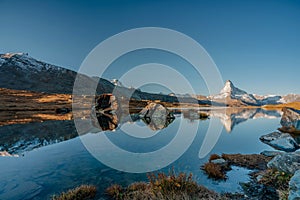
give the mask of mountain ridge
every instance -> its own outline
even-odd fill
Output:
[[[238,88],[229,80],[227,80],[224,86],[221,90],[219,94],[209,96],[209,98],[213,101],[225,101],[226,103],[227,104],[238,103],[241,105],[259,106],[270,105],[283,104],[292,102],[296,101],[300,101],[300,95],[294,94],[290,94],[282,96],[278,95],[264,95],[250,94],[245,91]]]
[[[190,103],[196,103],[204,105],[213,105],[220,106],[224,105],[229,106],[260,106],[272,104],[281,104],[296,101],[300,101],[300,95],[294,94],[289,94],[284,96],[274,95],[262,95],[250,94],[245,91],[238,88],[229,80],[226,81],[224,86],[221,90],[219,94],[207,96],[188,94],[179,94],[177,95],[173,93],[168,95],[162,94],[155,94],[144,92],[138,89],[128,88],[123,85],[115,78],[111,81],[101,78],[90,77],[65,68],[46,63],[35,59],[31,57],[26,53],[8,53],[4,54],[0,54],[0,87],[5,88],[19,90],[26,90],[40,92],[50,93],[73,94],[73,85],[77,76],[79,76],[83,83],[81,92],[84,94],[86,88],[93,84],[97,84],[97,89],[96,93],[99,94],[116,92],[122,96],[139,100],[156,100],[173,103],[175,102]]]
[[[139,100],[158,100],[166,102],[176,102],[201,104],[206,105],[210,104],[210,101],[206,100],[199,100],[193,97],[189,97],[185,98],[160,94],[154,94],[140,91],[139,89],[129,88],[122,86],[116,79],[111,81],[97,77],[88,77],[87,75],[81,74],[71,70],[46,63],[35,59],[31,57],[26,53],[8,53],[4,54],[0,54],[0,87],[17,90],[27,90],[37,92],[43,92],[53,94],[53,93],[64,94],[73,94],[73,87],[75,79],[79,76],[82,84],[77,92],[84,94],[86,93],[86,89],[91,85],[97,85],[96,94],[110,93],[114,92],[123,97],[127,98],[131,98]]]

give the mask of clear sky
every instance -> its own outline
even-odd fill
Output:
[[[167,1],[159,0],[145,1],[141,0],[131,1],[100,0],[86,1],[46,0],[42,1],[34,0],[19,1],[13,0],[0,0],[0,52],[28,52],[31,56],[44,61],[71,69],[77,70],[85,57],[97,44],[109,37],[122,31],[133,28],[150,26],[170,28],[181,32],[191,37],[197,41],[206,49],[217,65],[224,80],[230,79],[237,86],[251,93],[270,94],[300,93],[300,1],[279,0],[237,1],[210,0],[204,1],[179,1],[173,0]],[[199,93],[207,93],[203,82],[196,79],[190,82],[196,85]]]

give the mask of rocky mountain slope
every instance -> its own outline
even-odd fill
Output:
[[[38,92],[61,94],[72,94],[73,90],[73,86],[76,76],[80,76],[82,84],[82,94],[85,94],[86,88],[98,81],[97,94],[110,93],[114,91],[120,96],[127,98],[133,98],[139,100],[158,100],[166,102],[181,102],[190,103],[190,102],[210,105],[210,101],[206,100],[199,100],[193,97],[177,97],[161,94],[153,94],[134,89],[135,88],[126,88],[115,80],[111,82],[102,78],[98,79],[97,77],[89,77],[71,70],[60,67],[36,60],[25,53],[8,53],[6,54],[0,54],[0,88],[6,88],[18,90],[26,90]]]
[[[77,73],[73,71],[37,60],[24,53],[12,53],[10,54],[0,54],[0,87],[5,88],[20,90],[26,90],[40,92],[53,93],[68,94],[72,94],[73,86]],[[111,92],[114,88],[113,84],[106,80],[102,79],[99,82],[98,93]],[[90,83],[96,81],[91,78],[84,75],[80,75],[85,79],[85,84],[89,85]]]
[[[25,53],[9,53],[5,54],[0,54],[0,88],[6,88],[18,90],[23,90],[59,94],[72,94],[74,81],[76,76],[80,76],[83,84],[80,92],[84,95],[89,85],[97,84],[97,94],[109,93],[116,92],[118,96],[140,100],[158,100],[164,102],[168,102],[172,103],[176,102],[209,105],[224,106],[226,102],[226,106],[245,106],[249,105],[256,106],[287,103],[296,101],[300,101],[300,95],[292,94],[284,96],[268,95],[266,96],[251,94],[234,86],[230,80],[226,81],[224,88],[220,92],[219,94],[206,97],[206,96],[185,94],[186,95],[171,94],[167,95],[163,94],[153,94],[141,91],[137,89],[124,87],[116,78],[110,81],[101,78],[93,77],[89,77],[71,70],[60,67],[36,60]]]

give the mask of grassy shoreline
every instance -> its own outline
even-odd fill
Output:
[[[258,154],[223,154],[220,156],[213,154],[209,159],[208,163],[212,164],[214,160],[224,159],[229,167],[227,171],[231,170],[230,165],[251,169],[252,171],[248,176],[250,177],[250,181],[245,183],[241,183],[242,190],[241,193],[218,193],[201,185],[194,181],[192,174],[180,173],[176,173],[173,169],[167,174],[158,172],[148,174],[148,182],[135,182],[126,186],[122,186],[118,184],[113,184],[105,190],[105,197],[109,199],[120,200],[136,200],[140,199],[163,200],[180,200],[178,199],[191,200],[205,199],[212,200],[223,200],[268,199],[287,199],[289,192],[289,181],[293,175],[267,168],[267,163],[273,157],[269,157]],[[81,197],[84,193],[87,197],[82,199],[92,199],[96,196],[95,186],[88,186],[83,185],[74,189],[64,192],[59,195],[54,196],[53,200],[60,200],[79,199],[76,194]],[[222,180],[222,178],[226,175],[218,177],[221,179],[215,179],[207,174],[208,178],[212,178],[216,181]],[[218,163],[214,165],[224,165],[222,164]],[[91,196],[91,191],[95,196]],[[260,191],[256,188],[261,188],[261,191]]]

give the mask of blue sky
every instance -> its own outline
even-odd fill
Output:
[[[225,1],[221,0],[203,1],[163,1],[159,0],[147,1],[117,1],[113,0],[101,1],[81,1],[47,0],[43,1],[33,0],[22,1],[8,0],[0,0],[0,52],[28,52],[31,56],[50,63],[76,70],[87,55],[97,44],[115,34],[133,28],[151,26],[169,28],[179,31],[191,37],[197,41],[206,49],[217,65],[224,80],[230,79],[240,88],[252,93],[264,94],[271,93],[275,94],[300,93],[300,1],[273,1],[269,0],[261,1]],[[193,72],[187,69],[186,72],[191,82],[195,86],[198,93],[207,93],[203,80],[193,76]],[[118,66],[111,73],[107,73],[108,78],[114,78],[114,73],[119,73]]]

